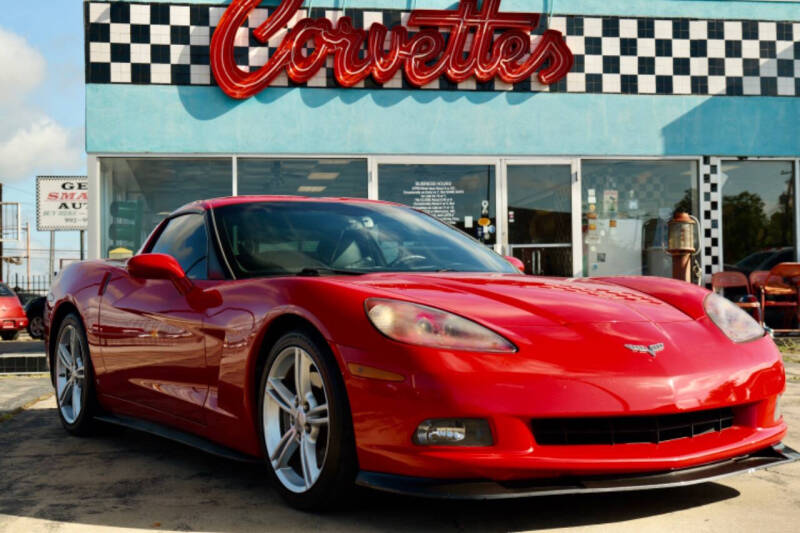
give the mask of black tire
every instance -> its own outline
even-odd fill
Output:
[[[8,332],[4,332],[0,333],[0,338],[1,336],[4,341],[12,341],[17,339],[19,334],[19,331],[10,331]]]
[[[315,340],[315,335],[303,330],[296,330],[282,336],[270,350],[260,381],[258,420],[258,430],[268,472],[274,487],[287,503],[296,509],[320,511],[331,510],[341,505],[345,505],[353,490],[358,467],[351,413],[342,376],[334,357],[325,345]],[[299,347],[310,355],[324,382],[329,395],[327,399],[328,411],[328,429],[327,454],[318,479],[306,492],[296,493],[286,488],[278,477],[270,461],[265,439],[264,420],[264,408],[267,380],[272,366],[279,354],[290,347]]]
[[[31,338],[38,339],[43,338],[44,330],[44,312],[45,298],[36,298],[27,304],[25,308],[26,314],[28,321],[27,331]]]
[[[44,331],[44,320],[42,316],[36,315],[29,319],[27,330],[30,337],[34,339],[42,339]]]
[[[64,319],[59,326],[55,339],[52,357],[53,379],[56,392],[57,412],[62,425],[70,434],[78,436],[86,436],[92,433],[94,426],[94,416],[98,411],[96,398],[94,372],[86,334],[81,320],[75,313],[69,313]],[[84,374],[83,384],[80,396],[81,408],[78,415],[72,421],[65,418],[58,389],[59,369],[58,355],[59,345],[65,333],[70,327],[77,335],[77,340],[80,345]]]

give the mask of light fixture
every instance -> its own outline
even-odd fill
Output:
[[[326,190],[327,186],[311,186],[306,185],[298,187],[298,192],[305,193],[320,193]]]
[[[494,445],[491,431],[488,421],[483,419],[431,419],[423,422],[419,425],[412,440],[415,444],[425,446],[450,446],[473,447],[484,447]]]
[[[338,158],[336,159],[321,159],[316,162],[320,165],[345,165],[349,164],[353,160],[347,159],[342,159]]]
[[[340,172],[313,172],[308,175],[308,180],[335,180],[340,176]]]

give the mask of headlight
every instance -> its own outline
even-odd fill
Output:
[[[371,323],[384,335],[399,342],[445,349],[502,353],[513,353],[517,348],[509,341],[490,330],[476,323],[445,311],[421,305],[401,301],[373,298],[365,301],[366,312]]]
[[[746,312],[722,296],[712,293],[707,296],[704,303],[704,307],[707,314],[717,327],[734,342],[741,343],[751,341],[764,336],[766,330],[761,326]]]

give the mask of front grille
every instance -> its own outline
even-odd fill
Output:
[[[718,409],[679,414],[648,416],[612,417],[541,419],[532,421],[533,432],[536,442],[541,445],[606,445],[636,443],[659,443],[678,439],[694,437],[706,433],[719,432],[733,425],[734,417],[732,408]]]

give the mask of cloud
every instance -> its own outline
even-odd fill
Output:
[[[59,172],[72,170],[82,165],[83,157],[75,142],[74,135],[61,125],[46,117],[42,117],[14,132],[10,139],[4,142],[0,142],[0,176],[15,179],[21,179],[30,176],[32,171],[36,169],[59,169]]]
[[[46,70],[46,62],[42,54],[30,46],[25,39],[20,36],[0,28],[0,97],[3,101],[3,105],[8,104],[10,100],[18,101],[44,81]]]
[[[84,155],[80,130],[72,130],[60,124],[30,102],[31,93],[44,82],[48,69],[45,58],[22,37],[0,28],[0,114],[3,118],[0,122],[0,181],[10,183],[29,179],[37,174],[44,174],[73,172],[83,167]]]

